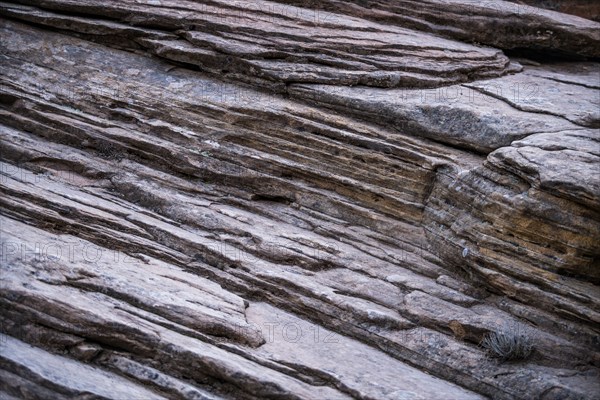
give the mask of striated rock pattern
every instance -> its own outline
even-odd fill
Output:
[[[423,30],[459,40],[492,46],[504,49],[525,49],[569,57],[600,57],[600,49],[597,44],[600,39],[600,24],[587,18],[596,16],[595,7],[588,4],[585,14],[578,16],[559,13],[551,10],[557,4],[545,4],[543,8],[534,7],[523,3],[569,3],[569,8],[576,9],[576,3],[582,0],[555,1],[533,0],[522,1],[518,0],[505,1],[501,0],[484,1],[476,0],[396,0],[392,1],[376,0],[309,0],[277,0],[287,4],[309,4],[313,7],[334,12],[349,13],[369,20],[384,21],[396,25]]]
[[[455,41],[478,42],[503,48],[524,48],[576,57],[598,56],[598,23],[535,8],[535,16],[508,18],[484,3],[476,7],[480,24],[462,25],[454,16],[467,1],[387,2],[322,2],[324,10],[308,2],[225,2],[46,0],[0,3],[0,269],[0,398],[13,399],[456,399],[594,399],[600,392],[600,68],[594,60],[539,62],[509,58],[501,50]],[[527,360],[501,362],[479,345],[486,335],[517,324],[531,338],[535,350]],[[505,25],[556,32],[553,40],[493,30],[493,41],[480,27]],[[430,20],[428,5],[442,12]]]
[[[532,6],[543,8],[564,13],[576,15],[585,18],[600,22],[600,4],[593,0],[509,0],[519,4],[526,4]]]
[[[484,77],[499,76],[509,71],[509,59],[500,51],[443,39],[430,34],[391,25],[383,25],[343,15],[322,15],[314,11],[267,2],[262,3],[219,1],[200,3],[191,1],[161,0],[151,7],[133,0],[115,2],[109,7],[95,0],[69,2],[49,0],[32,2],[43,9],[0,2],[2,14],[31,22],[74,32],[104,43],[113,43],[133,48],[140,47],[163,58],[188,64],[241,81],[259,80],[279,91],[284,90],[286,84],[301,82],[390,87],[401,86],[430,87]],[[71,16],[73,14],[94,14],[94,19]]]

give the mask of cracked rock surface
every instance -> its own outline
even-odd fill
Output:
[[[474,4],[465,0],[415,1],[321,1],[243,2],[45,0],[0,2],[0,399],[485,399],[595,399],[600,391],[600,114],[599,23],[530,6],[525,14],[508,13],[516,3]],[[479,344],[486,335],[516,325],[532,339],[535,351],[525,360],[501,362]],[[458,23],[467,6],[472,24]],[[552,38],[526,34],[531,31],[554,32]],[[563,58],[526,58],[528,52]]]

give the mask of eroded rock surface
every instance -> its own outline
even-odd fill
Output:
[[[0,175],[1,287],[0,396],[4,398],[353,399],[589,399],[600,393],[599,291],[600,193],[599,69],[595,62],[518,63],[497,50],[435,37],[441,30],[419,24],[407,25],[393,18],[372,22],[375,11],[390,13],[384,6],[364,12],[341,1],[327,20],[309,20],[310,2],[294,2],[303,9],[264,1],[248,11],[245,4],[156,1],[101,3],[92,1],[43,0],[39,2],[1,3],[0,42]],[[527,47],[588,55],[598,44],[588,22],[540,10],[539,25],[560,27],[560,41],[529,40]],[[528,360],[504,363],[490,357],[479,344],[486,334],[514,324],[522,325],[534,341],[535,351]],[[461,1],[428,2],[453,14]],[[506,22],[486,11],[484,21]]]
[[[123,1],[106,6],[104,2],[90,1],[67,2],[52,0],[32,3],[42,8],[26,7],[3,2],[0,9],[4,15],[82,34],[102,42],[115,43],[132,48],[140,46],[150,53],[167,59],[197,66],[202,69],[243,81],[260,79],[280,90],[282,84],[301,82],[387,87],[404,86],[433,86],[469,80],[479,77],[503,75],[509,68],[507,57],[496,49],[478,47],[454,41],[446,40],[431,34],[389,25],[384,25],[340,14],[328,14],[326,19],[315,10],[303,9],[270,2],[242,2],[216,1],[203,4],[190,1],[162,0],[150,7],[137,1]],[[95,14],[96,19],[75,17],[69,14]],[[131,38],[131,44],[122,41],[122,36]]]
[[[576,15],[585,18],[600,22],[600,4],[593,0],[509,0],[515,3],[528,5],[547,9],[564,13]]]
[[[600,23],[587,19],[595,16],[595,9],[591,5],[583,17],[565,14],[543,8],[533,7],[520,0],[510,1],[496,0],[490,1],[468,0],[400,0],[392,1],[370,0],[329,0],[323,1],[277,0],[287,4],[303,4],[310,3],[312,7],[333,12],[340,12],[371,20],[385,21],[391,24],[428,31],[444,36],[464,41],[487,45],[505,49],[526,49],[570,57],[598,57],[600,53],[597,43],[600,38]],[[558,3],[573,3],[573,0]]]

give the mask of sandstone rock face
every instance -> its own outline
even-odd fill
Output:
[[[495,0],[491,1],[469,0],[398,0],[392,1],[370,0],[324,0],[326,1],[308,1],[314,8],[337,12],[350,13],[371,20],[386,21],[392,24],[433,32],[440,35],[464,41],[478,43],[505,49],[525,49],[541,51],[557,55],[598,57],[600,53],[597,43],[600,38],[600,23],[586,19],[597,15],[594,6],[590,5],[584,11],[577,12],[585,18],[560,13],[551,10],[555,4],[546,4],[545,8],[533,7],[525,3],[544,2],[539,0],[524,1],[518,0],[511,1]],[[287,4],[307,4],[305,0],[278,0]],[[564,8],[574,8],[576,0],[561,1],[557,3],[571,3],[563,8],[563,12],[568,12]],[[556,3],[554,0],[545,3]]]
[[[564,13],[576,15],[585,18],[600,22],[600,4],[593,0],[509,0],[515,3],[528,5],[547,9]]]
[[[224,1],[201,4],[190,1],[162,0],[152,7],[133,0],[123,1],[108,8],[98,1],[65,2],[52,0],[35,3],[44,9],[7,4],[2,5],[2,13],[7,16],[87,35],[103,42],[122,43],[121,37],[131,37],[131,46],[141,46],[150,53],[167,59],[197,66],[202,69],[243,81],[259,79],[282,90],[281,85],[297,82],[326,83],[391,87],[398,86],[436,86],[480,77],[501,75],[508,70],[508,59],[496,49],[478,47],[440,38],[431,34],[339,15],[320,15],[305,9],[271,3],[235,2]],[[94,13],[96,19],[72,17],[55,12]]]
[[[505,15],[500,7],[463,1],[387,2],[273,2],[80,1],[45,0],[0,4],[0,180],[0,398],[51,399],[89,398],[116,399],[592,399],[600,392],[600,205],[600,69],[594,60],[541,63],[508,58],[501,49],[524,48],[572,57],[598,56],[598,23],[532,7],[528,15]],[[509,362],[494,359],[480,344],[484,336],[517,325],[532,339],[534,350],[529,359]],[[469,5],[476,24],[460,24],[456,17]],[[555,32],[551,38],[519,34],[532,29]]]

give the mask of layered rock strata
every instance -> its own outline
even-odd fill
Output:
[[[0,30],[0,153],[1,293],[0,392],[4,398],[359,399],[540,399],[591,398],[599,391],[599,238],[600,155],[598,63],[589,62],[541,64],[511,61],[500,51],[432,36],[439,30],[401,24],[392,19],[379,23],[353,8],[342,8],[327,21],[306,22],[311,8],[278,8],[281,4],[263,2],[256,11],[223,2],[120,2],[112,4],[51,0],[22,5],[2,2]],[[486,334],[518,324],[534,339],[534,354],[525,361],[503,363],[489,356],[479,344]],[[596,38],[561,25],[556,19],[540,19],[546,29],[565,29],[560,43],[542,41],[541,48],[563,52],[562,42],[588,56]],[[456,2],[436,2],[450,11]]]

